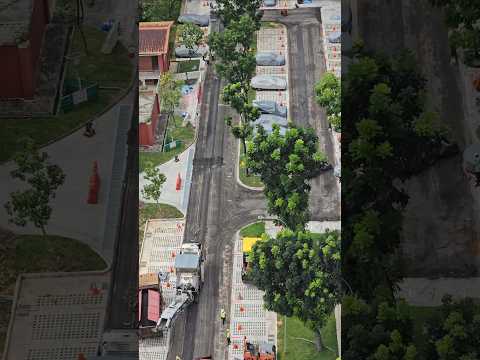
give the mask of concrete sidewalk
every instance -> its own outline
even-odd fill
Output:
[[[77,239],[89,245],[107,260],[112,261],[114,240],[108,228],[115,226],[115,222],[112,218],[112,207],[117,208],[121,201],[121,194],[127,150],[126,137],[131,121],[131,108],[134,93],[130,92],[125,98],[95,121],[96,135],[90,138],[83,136],[84,128],[42,149],[49,154],[51,163],[59,165],[66,175],[65,183],[57,192],[56,198],[51,201],[52,213],[51,218],[46,228],[47,234],[56,235]],[[3,185],[0,195],[0,226],[19,234],[41,234],[31,223],[24,227],[18,227],[8,222],[8,216],[3,205],[10,200],[10,193],[23,187],[23,183],[12,179],[10,173],[15,167],[13,162],[7,162],[0,167],[0,181]],[[95,205],[87,204],[90,177],[92,173],[93,161],[98,161],[98,171],[100,178],[99,203]],[[127,116],[120,116],[120,109],[122,105],[127,106],[129,110]],[[116,173],[112,179],[112,172]]]
[[[166,181],[163,186],[161,195],[159,202],[171,205],[179,209],[184,214],[186,214],[192,178],[192,173],[193,161],[195,150],[195,143],[179,155],[179,162],[177,162],[173,159],[157,167],[166,177]],[[154,201],[145,199],[142,194],[141,191],[148,182],[144,179],[144,173],[139,174],[139,175],[139,190],[140,188],[139,199],[143,202],[150,203],[154,203]],[[179,174],[181,178],[181,186],[180,190],[176,191],[176,181]]]

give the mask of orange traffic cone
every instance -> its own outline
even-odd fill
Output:
[[[176,181],[176,189],[178,192],[181,188],[181,178],[180,173],[178,173]]]
[[[92,174],[90,178],[89,185],[89,193],[87,203],[90,204],[97,204],[98,202],[98,195],[100,183],[100,179],[98,173],[98,165],[97,161],[94,161]]]

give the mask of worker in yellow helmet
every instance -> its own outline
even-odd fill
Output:
[[[222,325],[224,325],[226,320],[226,313],[224,308],[222,308],[220,312],[220,317],[222,321]]]

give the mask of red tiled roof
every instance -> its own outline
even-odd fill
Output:
[[[168,43],[170,32],[171,26],[173,25],[173,21],[166,22],[141,22],[139,25],[139,55],[157,55],[166,54],[168,51]]]

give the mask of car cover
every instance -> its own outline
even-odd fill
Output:
[[[341,33],[339,32],[333,32],[328,35],[328,41],[331,43],[341,43]]]
[[[188,14],[184,14],[179,17],[178,20],[179,23],[192,23],[202,27],[205,27],[209,25],[209,15],[204,15]]]
[[[285,56],[277,53],[271,52],[260,52],[256,54],[256,64],[262,66],[281,66],[285,65]]]
[[[175,49],[175,54],[177,57],[184,58],[197,58],[207,53],[207,48],[205,47],[200,47],[196,49],[194,49],[190,54],[190,49],[187,48],[183,45],[180,46]]]
[[[287,86],[287,82],[285,78],[280,76],[264,75],[259,75],[252,78],[251,82],[251,86],[255,89],[264,90],[285,90]]]
[[[287,108],[284,106],[279,105],[279,104],[274,101],[270,100],[255,100],[251,103],[256,107],[260,109],[259,110],[263,113],[276,115],[284,117],[287,117]]]
[[[265,126],[269,125],[278,124],[277,125],[286,127],[289,121],[285,118],[280,116],[268,114],[263,114],[253,123],[256,127],[256,125],[265,125]]]

